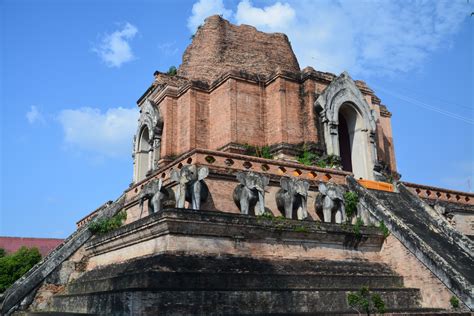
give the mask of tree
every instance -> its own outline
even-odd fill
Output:
[[[22,247],[19,250],[12,254],[4,256],[0,258],[0,293],[2,293],[29,270],[37,263],[41,260],[41,255],[36,247],[32,248]]]

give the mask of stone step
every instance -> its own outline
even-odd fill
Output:
[[[240,314],[280,314],[328,312],[347,313],[354,313],[347,304],[347,290],[326,289],[325,290],[298,290],[214,291],[151,291],[143,290],[106,292],[78,295],[59,295],[54,297],[51,307],[51,311],[58,312],[64,311],[82,313],[124,315],[136,314],[145,315],[207,315]],[[382,289],[373,291],[380,294],[386,305],[388,311],[407,311],[419,308],[420,292],[415,289],[401,288],[397,289]]]
[[[368,276],[374,275],[381,276],[397,276],[388,266],[384,264],[359,260],[315,260],[293,259],[268,260],[260,258],[242,257],[227,255],[215,256],[193,255],[165,254],[160,254],[152,256],[133,260],[118,264],[110,265],[90,271],[81,277],[82,281],[108,278],[132,273],[136,271],[145,272],[210,273],[236,273],[240,274],[245,273],[263,274],[300,275],[304,274],[319,275],[344,275],[351,276],[355,275]]]
[[[431,308],[415,308],[413,309],[404,309],[403,312],[396,309],[392,309],[388,312],[383,315],[388,316],[402,316],[406,315],[415,316],[472,316],[472,312],[450,311],[445,311],[437,309]],[[282,315],[305,316],[343,315],[355,315],[360,316],[352,312],[309,312],[307,313],[270,313],[251,314],[254,316],[269,316]],[[94,316],[99,314],[83,313],[77,313],[55,312],[18,312],[13,315],[18,316]]]
[[[296,274],[286,275],[278,274],[232,273],[190,273],[168,272],[146,272],[124,275],[116,277],[82,281],[76,281],[68,286],[68,294],[80,294],[107,291],[114,291],[135,289],[158,290],[257,290],[314,289],[340,289],[357,290],[364,286],[382,289],[403,287],[403,280],[400,276],[388,275],[340,275],[328,274],[324,275],[308,274]]]

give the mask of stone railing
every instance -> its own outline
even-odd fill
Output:
[[[345,178],[352,173],[341,170],[307,166],[294,162],[279,160],[268,159],[244,155],[204,149],[196,149],[184,154],[177,158],[172,162],[161,168],[145,179],[132,186],[127,192],[127,200],[139,193],[145,183],[153,179],[161,178],[166,185],[170,180],[170,175],[173,169],[180,169],[185,165],[196,164],[206,166],[213,170],[220,170],[224,174],[234,173],[238,171],[252,171],[262,173],[268,176],[290,176],[311,181],[326,182],[331,182],[342,185],[346,184]]]
[[[402,183],[414,194],[423,199],[438,200],[448,202],[464,204],[469,205],[474,205],[474,194],[472,193],[457,191],[435,187],[417,184],[405,182]]]
[[[113,201],[109,201],[105,203],[103,205],[87,215],[76,222],[76,224],[77,228],[78,228],[86,224],[92,220],[98,213],[98,212],[106,206],[110,205],[112,202]]]

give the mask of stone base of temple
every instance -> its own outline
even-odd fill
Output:
[[[103,236],[94,238],[85,245],[89,259],[87,270],[79,279],[69,283],[63,292],[53,297],[48,306],[43,312],[127,315],[158,315],[287,314],[320,313],[355,313],[348,305],[347,294],[367,286],[384,299],[388,312],[439,312],[441,308],[426,308],[420,289],[405,287],[403,277],[381,260],[381,254],[385,241],[382,233],[375,227],[362,227],[357,232],[352,225],[339,225],[319,222],[290,220],[272,217],[258,217],[210,211],[195,211],[184,209],[168,209],[132,223]]]

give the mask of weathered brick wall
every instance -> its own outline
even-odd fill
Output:
[[[418,260],[399,240],[390,235],[385,241],[382,250],[379,254],[379,261],[386,263],[396,272],[404,277],[404,283],[406,287],[419,288],[422,293],[422,307],[443,308],[450,308],[449,300],[453,294],[449,291],[439,279],[431,273],[431,271]]]
[[[168,157],[182,154],[194,148],[202,148],[216,150],[232,144],[248,144],[256,146],[267,146],[283,144],[319,143],[321,148],[324,148],[319,118],[314,108],[315,99],[337,76],[333,74],[318,72],[308,66],[301,72],[287,37],[282,34],[271,34],[260,32],[249,26],[235,26],[217,16],[212,16],[199,30],[184,54],[183,62],[176,77],[160,73],[155,74],[156,81],[140,100],[149,97],[159,106],[164,122],[161,157]],[[390,114],[364,82],[355,80],[355,83],[372,109],[378,113],[377,130],[377,150],[379,158],[396,171],[396,167],[390,119]]]
[[[204,24],[197,31],[192,42],[186,49],[183,55],[182,63],[178,71],[178,75],[194,80],[213,81],[223,74],[231,70],[240,70],[250,73],[268,76],[278,69],[291,72],[299,72],[299,65],[286,35],[279,33],[265,33],[258,31],[252,26],[244,25],[236,26],[216,15],[207,18]]]

